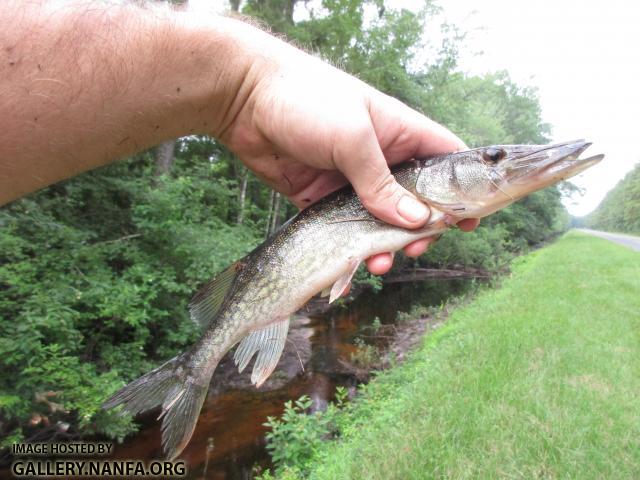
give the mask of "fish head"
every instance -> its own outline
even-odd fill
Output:
[[[602,160],[605,155],[598,155],[583,159],[579,157],[591,144],[582,140],[548,145],[496,145],[459,152],[440,157],[427,158],[418,160],[418,173],[414,192],[422,201],[458,218],[480,218],[499,210],[531,193],[576,175]]]

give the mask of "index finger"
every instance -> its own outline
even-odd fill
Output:
[[[447,128],[395,99],[385,95],[381,94],[378,98],[372,99],[370,107],[370,115],[381,147],[387,160],[390,165],[415,158],[463,150],[468,148],[462,140]]]

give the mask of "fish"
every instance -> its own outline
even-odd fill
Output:
[[[167,458],[174,459],[184,450],[192,435],[214,371],[225,354],[237,345],[233,359],[241,373],[255,356],[251,377],[252,383],[260,387],[275,369],[285,344],[291,315],[318,293],[328,296],[331,303],[346,291],[359,265],[368,257],[382,252],[397,251],[415,240],[441,235],[464,218],[481,218],[499,210],[533,192],[578,174],[602,160],[602,154],[583,159],[579,157],[591,144],[582,139],[550,145],[499,145],[411,160],[393,168],[392,172],[398,182],[430,208],[432,214],[424,227],[412,230],[387,224],[373,216],[365,209],[353,189],[346,187],[331,194],[300,212],[254,250],[218,274],[195,294],[189,305],[190,317],[203,327],[203,334],[190,349],[122,388],[102,405],[107,409],[121,406],[120,413],[133,415],[161,406],[162,449]]]

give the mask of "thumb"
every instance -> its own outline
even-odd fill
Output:
[[[377,139],[374,129],[370,127],[355,134],[345,132],[341,135],[342,141],[337,141],[334,145],[334,161],[339,170],[345,175],[354,188],[365,208],[378,218],[388,223],[402,227],[412,229],[420,227],[428,220],[430,213],[429,208],[398,183],[390,171]]]

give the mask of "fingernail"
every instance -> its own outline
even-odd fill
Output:
[[[429,214],[429,210],[427,206],[414,198],[405,194],[397,203],[397,211],[404,219],[412,223],[427,220]]]

